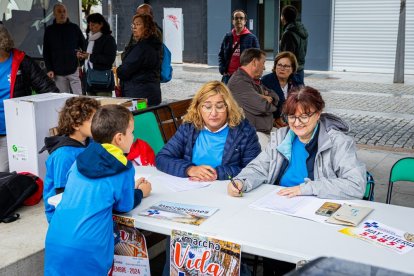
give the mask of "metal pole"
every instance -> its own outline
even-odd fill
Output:
[[[400,7],[399,22],[398,29],[397,42],[395,62],[394,77],[394,83],[404,83],[404,72],[405,50],[405,36],[406,14],[406,0],[401,0]]]

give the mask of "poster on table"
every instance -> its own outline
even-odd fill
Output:
[[[386,248],[400,254],[404,254],[410,251],[414,248],[414,234],[394,228],[388,226],[380,222],[371,220],[366,220],[358,227],[350,227],[339,230],[342,233],[352,237],[357,238],[375,245]]]
[[[134,219],[116,216],[113,216],[114,224],[114,237],[115,241],[114,254],[114,263],[112,271],[112,275],[140,275],[147,276],[151,275],[150,270],[149,260],[145,237],[139,230],[134,227]]]
[[[167,220],[182,223],[194,225],[199,225],[215,213],[219,209],[205,206],[193,205],[162,201],[153,205],[149,208],[139,213],[140,216],[145,216],[163,220]]]
[[[225,241],[205,236],[178,230],[172,230],[170,249],[170,276],[185,276],[212,275],[216,276],[220,275],[227,276],[235,276],[240,275],[241,249],[240,245],[229,241]]]

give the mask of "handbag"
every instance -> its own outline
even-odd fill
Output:
[[[112,80],[112,72],[109,68],[109,70],[98,70],[91,68],[89,68],[86,72],[86,79],[88,86],[92,87],[103,88],[108,88],[111,86]]]

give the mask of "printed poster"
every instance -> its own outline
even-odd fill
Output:
[[[240,274],[241,250],[241,245],[228,241],[219,240],[214,238],[203,236],[178,230],[173,230],[171,235],[170,254],[170,276],[187,276],[212,275],[216,276],[220,275],[227,276],[236,276]]]
[[[382,223],[376,221],[370,220],[366,220],[358,227],[350,227],[339,230],[339,232],[352,237],[357,238],[375,245],[386,248],[400,254],[404,254],[410,251],[414,248],[414,234],[410,233],[394,228],[388,226]]]
[[[140,275],[147,276],[151,275],[150,270],[149,258],[145,238],[143,234],[138,229],[134,228],[133,219],[117,216],[113,216],[114,222],[114,237],[115,241],[114,256],[114,264],[112,270],[112,275]]]
[[[194,225],[199,225],[215,213],[219,209],[205,206],[192,205],[177,203],[162,201],[139,213],[140,216],[144,216],[151,217],[158,219],[167,220],[182,223]]]

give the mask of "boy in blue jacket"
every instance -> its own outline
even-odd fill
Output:
[[[45,138],[45,145],[39,153],[47,150],[49,154],[46,164],[46,173],[43,194],[46,218],[49,224],[55,210],[55,206],[48,204],[48,199],[55,195],[63,192],[67,182],[67,175],[69,170],[79,154],[89,145],[91,135],[91,124],[92,118],[96,111],[100,106],[99,102],[93,98],[81,97],[73,97],[68,99],[59,114],[58,125],[57,129],[58,135]]]
[[[57,208],[49,226],[45,243],[45,275],[106,275],[113,264],[114,247],[112,211],[123,212],[128,212],[140,203],[142,198],[148,196],[151,190],[151,184],[144,179],[134,180],[135,169],[124,155],[130,148],[133,141],[134,122],[130,111],[124,107],[117,105],[107,105],[97,110],[92,120],[91,130],[94,141],[78,157],[69,172],[68,180],[62,200]]]

